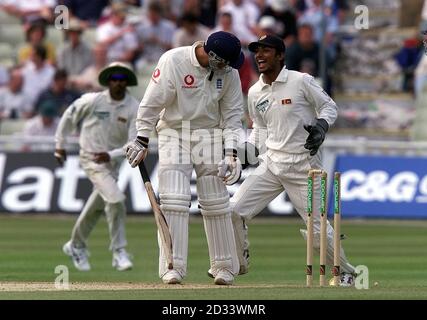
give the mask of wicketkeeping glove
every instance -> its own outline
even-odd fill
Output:
[[[232,152],[226,152],[224,159],[219,162],[218,167],[218,176],[224,181],[226,185],[232,185],[239,181],[240,177],[241,177],[242,167],[241,161],[238,159],[236,150],[232,150]]]
[[[258,160],[259,152],[258,148],[249,142],[245,142],[245,143],[239,146],[238,148],[238,152],[239,158],[242,164],[242,169],[245,170],[248,166],[253,165],[257,165],[259,161]]]
[[[310,155],[313,156],[316,154],[319,148],[323,142],[325,138],[326,132],[328,131],[329,127],[328,123],[323,119],[317,119],[317,123],[313,126],[309,125],[304,125],[304,129],[309,133],[309,135],[304,146],[304,148],[310,150]]]
[[[64,163],[65,162],[67,157],[66,152],[64,149],[55,149],[54,156],[56,159],[59,165],[62,167]]]
[[[129,163],[133,168],[137,166],[140,162],[144,160],[148,152],[148,138],[138,136],[135,140],[136,141],[129,142],[125,147],[125,149],[126,157]]]

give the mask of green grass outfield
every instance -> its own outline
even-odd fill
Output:
[[[152,299],[156,300],[179,299],[203,300],[208,299],[277,299],[281,300],[292,299],[427,299],[427,293],[427,221],[365,221],[343,220],[342,230],[348,237],[343,243],[348,257],[353,265],[366,265],[369,269],[369,290],[359,290],[352,288],[305,288],[305,244],[299,232],[302,224],[300,219],[256,218],[250,222],[251,258],[250,273],[237,277],[234,286],[228,287],[214,286],[212,280],[206,276],[209,259],[202,221],[199,217],[191,217],[190,228],[188,275],[183,285],[173,286],[162,285],[157,276],[158,253],[154,217],[127,217],[128,250],[134,255],[134,269],[126,272],[116,272],[111,266],[111,255],[108,249],[108,234],[105,219],[101,219],[89,240],[92,270],[85,273],[76,271],[70,259],[61,252],[62,245],[67,241],[76,216],[56,215],[0,215],[0,299]],[[69,266],[70,287],[68,291],[55,290],[54,282],[57,275],[54,271],[57,265]],[[317,266],[315,277],[318,284]]]

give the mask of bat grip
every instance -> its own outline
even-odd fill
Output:
[[[144,182],[144,183],[149,182],[150,182],[150,180],[147,170],[143,161],[141,162],[140,162],[138,166],[139,168],[140,173]]]

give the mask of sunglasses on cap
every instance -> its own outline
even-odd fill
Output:
[[[125,74],[112,74],[109,78],[109,80],[117,81],[124,80],[128,80],[128,76]]]

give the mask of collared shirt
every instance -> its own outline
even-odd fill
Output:
[[[175,25],[166,19],[161,19],[158,24],[154,24],[146,18],[138,27],[136,33],[143,45],[142,58],[146,60],[151,63],[155,63],[160,57],[165,52],[172,47],[172,42],[174,33],[176,29]],[[152,40],[153,38],[157,38],[162,44]]]
[[[81,73],[85,69],[90,66],[93,60],[92,55],[91,49],[83,42],[79,43],[77,47],[73,48],[70,42],[67,42],[63,47],[58,55],[58,67],[67,71],[69,75],[77,75]]]
[[[262,74],[257,82],[250,88],[248,96],[248,107],[250,116],[254,123],[254,129],[247,140],[261,148],[264,141],[267,148],[267,155],[274,161],[282,162],[288,154],[299,154],[309,152],[304,146],[309,133],[304,129],[304,125],[314,125],[318,117],[326,120],[330,126],[334,123],[337,117],[337,105],[317,83],[313,77],[307,74],[289,70],[284,67],[274,82],[270,86],[263,81]]]
[[[109,62],[120,60],[124,53],[138,48],[138,42],[136,34],[133,32],[126,32],[123,36],[115,41],[115,42],[108,46],[107,53],[107,58]],[[127,28],[127,25],[116,26],[111,22],[106,22],[98,27],[96,32],[97,32],[96,39],[98,42],[102,42],[119,33],[125,28]]]
[[[32,106],[36,102],[40,94],[49,87],[52,81],[54,76],[55,70],[53,66],[47,63],[45,63],[43,67],[38,70],[33,62],[29,62],[23,67],[23,71],[22,71],[24,79],[23,91],[30,100],[29,102]]]
[[[51,87],[41,93],[36,103],[35,102],[34,110],[38,112],[41,108],[41,105],[47,101],[51,102],[55,105],[57,112],[58,116],[61,116],[67,107],[75,100],[81,96],[78,92],[65,88],[63,92],[55,93]]]
[[[240,40],[243,44],[252,42],[253,41],[257,41],[257,36],[253,33],[252,29],[256,27],[258,18],[260,17],[260,11],[258,7],[251,1],[242,1],[241,5],[236,5],[233,1],[229,1],[224,5],[220,8],[220,12],[229,12],[232,16],[232,23],[235,34]]]
[[[238,71],[234,69],[222,74],[213,73],[208,69],[201,66],[197,59],[195,52],[196,48],[204,44],[197,41],[193,46],[180,47],[171,50],[162,55],[154,72],[150,83],[140,104],[137,119],[138,136],[149,137],[160,114],[160,119],[157,126],[158,132],[165,128],[182,129],[182,121],[190,121],[190,129],[208,129],[213,128],[230,129],[224,131],[225,148],[234,148],[242,126],[241,120],[243,112],[243,100],[240,80]]]
[[[192,34],[188,33],[184,27],[177,29],[173,35],[173,47],[178,47],[191,45],[196,42],[207,38],[211,33],[210,29],[206,27],[201,24],[197,24],[196,31]]]
[[[71,104],[67,109],[63,115],[58,126],[55,137],[56,145],[56,149],[63,149],[65,142],[65,137],[79,126],[81,127],[79,141],[81,149],[87,153],[109,152],[111,158],[119,157],[124,155],[122,148],[128,141],[135,139],[136,135],[135,121],[138,104],[137,100],[127,93],[122,101],[113,101],[109,93],[109,89],[101,92],[85,94]]]
[[[57,117],[54,118],[52,124],[48,126],[43,125],[42,115],[38,115],[26,121],[23,131],[23,135],[30,137],[31,136],[51,136],[51,137],[55,135],[55,132],[59,122],[59,118]]]
[[[5,88],[0,88],[0,112],[5,118],[14,117],[20,118],[23,112],[31,112],[33,108],[29,101],[28,97],[25,95],[23,91],[16,92],[12,92],[8,87],[3,87]]]

